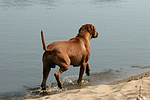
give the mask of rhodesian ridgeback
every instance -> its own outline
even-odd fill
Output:
[[[57,64],[60,68],[54,75],[57,81],[59,89],[60,87],[60,90],[63,86],[60,80],[60,75],[65,71],[69,69],[70,65],[71,65],[75,66],[73,67],[80,66],[80,70],[79,74],[78,83],[81,83],[82,77],[85,70],[86,68],[86,73],[89,77],[90,73],[90,69],[88,61],[90,57],[90,40],[93,38],[97,38],[98,36],[98,32],[96,32],[96,28],[91,24],[85,24],[87,25],[83,25],[79,30],[79,32],[75,38],[72,38],[68,41],[62,41],[54,42],[50,44],[46,47],[45,41],[44,38],[43,31],[41,31],[41,36],[42,40],[43,48],[45,51],[42,58],[43,64],[43,80],[41,86],[43,90],[46,90],[46,81],[48,77],[50,71],[52,67],[54,69]]]

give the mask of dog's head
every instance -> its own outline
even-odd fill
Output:
[[[79,30],[79,33],[81,33],[85,31],[89,32],[91,36],[91,38],[97,38],[98,36],[98,32],[97,32],[95,27],[91,24],[87,24],[83,25]]]

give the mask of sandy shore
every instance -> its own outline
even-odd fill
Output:
[[[128,78],[118,81],[110,83],[105,85],[93,86],[88,86],[84,88],[80,89],[71,90],[63,92],[58,94],[47,96],[42,97],[40,98],[36,98],[36,100],[38,99],[39,100],[150,100],[150,72],[146,72],[148,73],[139,74],[141,75],[132,76]],[[32,100],[34,100],[33,98]]]

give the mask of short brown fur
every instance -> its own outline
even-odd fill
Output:
[[[85,24],[87,25],[83,25],[79,30],[79,32],[76,37],[71,39],[68,41],[64,41],[54,42],[50,44],[46,47],[45,41],[44,38],[43,31],[41,31],[41,36],[42,40],[43,48],[45,51],[43,55],[42,62],[43,60],[43,80],[41,86],[44,91],[46,88],[46,81],[48,76],[51,69],[51,68],[55,68],[55,65],[58,65],[60,68],[54,75],[57,81],[59,89],[60,88],[64,87],[63,86],[60,80],[60,75],[65,71],[69,69],[70,65],[73,65],[74,67],[79,66],[81,66],[80,69],[78,83],[81,83],[82,77],[85,70],[86,68],[86,73],[89,77],[90,73],[90,68],[88,62],[90,55],[90,41],[92,38],[96,38],[98,37],[98,33],[97,33],[95,28],[94,26],[90,24]]]

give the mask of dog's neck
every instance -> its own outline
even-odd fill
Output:
[[[87,32],[82,32],[78,33],[76,37],[81,37],[89,41],[90,41],[92,37],[89,32],[85,31]]]

